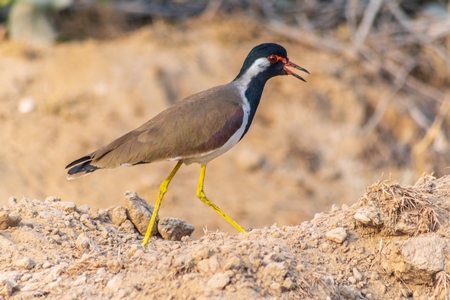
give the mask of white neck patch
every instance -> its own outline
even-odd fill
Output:
[[[269,67],[271,63],[269,62],[267,58],[264,57],[256,59],[253,64],[251,66],[236,82],[238,87],[241,91],[245,91],[247,89],[248,85],[253,77],[255,77],[260,73],[264,71]]]

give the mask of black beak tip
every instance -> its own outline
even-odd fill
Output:
[[[306,83],[307,81],[302,77],[298,75],[295,76],[294,74],[295,77]]]

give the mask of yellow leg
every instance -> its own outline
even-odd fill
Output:
[[[163,182],[160,186],[159,193],[151,218],[149,225],[142,243],[143,246],[146,247],[148,243],[150,237],[156,220],[162,200],[166,192],[167,192],[168,186],[175,175],[183,163],[180,160],[169,175]]]
[[[243,228],[232,219],[224,212],[217,206],[207,198],[203,190],[205,174],[206,170],[206,165],[205,165],[201,167],[200,174],[197,191],[197,197],[204,203],[213,209],[226,220],[238,230],[239,232],[244,233],[246,232]]]

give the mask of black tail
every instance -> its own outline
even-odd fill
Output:
[[[92,161],[91,155],[87,155],[70,163],[70,164],[66,166],[66,169],[69,168],[68,173],[67,179],[71,180],[75,179],[88,175],[92,172],[98,169],[98,167],[90,165]]]

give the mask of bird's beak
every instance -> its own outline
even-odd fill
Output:
[[[291,75],[305,82],[307,81],[299,75],[286,68],[287,67],[292,67],[304,72],[308,74],[310,74],[307,70],[301,67],[290,61],[287,61],[286,59],[286,63],[285,61],[283,68],[287,74],[287,75]]]

